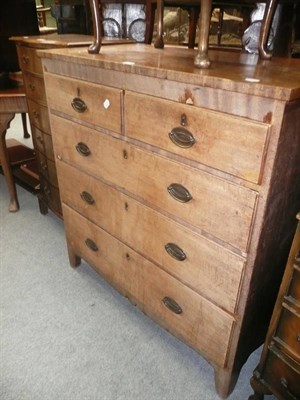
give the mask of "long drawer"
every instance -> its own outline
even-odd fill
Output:
[[[98,125],[103,128],[111,130],[121,134],[121,112],[122,90],[89,83],[82,81],[45,74],[45,80],[47,83],[47,95],[49,108],[69,115],[73,118],[79,119],[88,123]],[[58,97],[58,92],[64,95]]]
[[[97,226],[90,222],[63,203],[63,212],[69,249],[78,256],[83,258],[124,294],[128,296],[132,301],[136,302],[141,309],[164,327],[205,356],[214,364],[221,367],[225,365],[228,346],[234,320],[226,313],[206,300],[171,276],[144,258]]]
[[[150,144],[207,165],[256,183],[260,181],[265,151],[268,137],[269,125],[229,115],[166,100],[127,91],[124,96],[125,112],[125,133],[130,137]]]
[[[244,264],[244,259],[211,241],[155,211],[104,183],[62,162],[57,163],[61,197],[62,201],[116,237],[121,240],[152,261],[158,264],[165,270],[202,295],[230,312],[234,313],[239,291]]]
[[[144,150],[118,139],[94,130],[87,128],[53,115],[52,122],[52,129],[56,131],[55,139],[53,143],[57,157],[75,165],[92,175],[96,174],[105,180],[127,190],[147,203],[164,211],[176,218],[184,221],[244,251],[246,250],[257,196],[256,192],[196,169]]]

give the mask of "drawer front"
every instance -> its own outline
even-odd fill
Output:
[[[35,140],[35,145],[40,153],[44,154],[47,158],[54,162],[54,154],[52,141],[52,137],[48,134],[45,133],[36,127],[35,126],[31,126]]]
[[[300,362],[300,317],[295,312],[283,307],[276,333],[275,337],[279,338],[282,341],[289,347],[289,349],[293,354]]]
[[[27,73],[23,73],[26,92],[26,94],[27,98],[31,99],[37,102],[39,102],[45,105],[47,105],[46,98],[44,81],[42,77],[38,77],[38,76]]]
[[[42,174],[51,184],[52,185],[58,187],[58,183],[56,169],[55,163],[52,161],[47,159],[44,155],[40,153],[38,157],[39,159],[40,170]]]
[[[31,124],[40,129],[44,132],[51,134],[50,124],[49,120],[48,111],[47,107],[43,106],[36,102],[29,99],[27,99],[29,114]]]
[[[208,240],[146,206],[102,182],[58,160],[57,167],[62,201],[116,237],[121,240],[152,261],[158,264],[169,273],[202,295],[230,312],[234,313],[244,264],[244,260],[213,242]]]
[[[44,74],[47,81],[47,95],[49,106],[52,109],[64,113],[81,120],[121,134],[121,106],[122,92],[121,90],[94,84],[87,83],[82,81],[59,77],[49,74]]]
[[[62,208],[61,204],[59,191],[58,188],[50,184],[50,182],[42,175],[40,176],[41,184],[41,191],[44,198],[49,208],[53,210],[55,212],[60,215],[62,214]]]
[[[78,166],[91,174],[99,174],[103,179],[126,189],[146,202],[160,208],[173,216],[197,227],[242,250],[246,250],[250,231],[257,193],[201,171],[167,159],[147,151],[142,150],[123,141],[78,125],[58,117],[52,116],[52,128],[56,133],[53,139],[56,155],[62,159]],[[187,191],[191,194],[191,198],[187,195]]]
[[[289,289],[288,294],[298,302],[300,303],[300,265],[295,265],[294,268],[293,276],[292,277]]]
[[[231,174],[258,184],[260,180],[269,129],[268,125],[251,121],[238,117],[231,116],[183,104],[134,93],[125,92],[125,125],[126,135],[133,138],[150,144]]]
[[[300,375],[299,364],[290,365],[288,358],[278,352],[274,349],[277,352],[270,351],[267,358],[266,363],[265,370],[263,375],[263,379],[271,389],[275,396],[281,399],[288,400],[296,400],[300,398]]]
[[[90,222],[67,206],[63,204],[63,211],[68,245],[76,254],[84,259],[102,274],[124,294],[129,293],[128,297],[133,299],[143,311],[164,327],[205,356],[213,363],[221,367],[225,365],[227,350],[233,323],[232,318],[220,309],[207,301],[162,270],[98,227]]]
[[[24,71],[27,71],[42,75],[43,73],[41,58],[36,55],[36,50],[25,46],[19,45],[17,45],[17,49],[20,68]]]

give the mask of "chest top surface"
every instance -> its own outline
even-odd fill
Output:
[[[211,68],[206,70],[200,70],[194,67],[193,62],[195,50],[173,47],[167,47],[163,50],[157,49],[151,46],[142,44],[127,44],[123,45],[102,46],[100,54],[92,55],[88,53],[86,48],[76,48],[58,49],[45,52],[41,50],[38,55],[47,58],[74,63],[87,67],[89,66],[116,71],[158,78],[171,81],[186,82],[190,84],[209,87],[222,90],[259,96],[286,101],[300,99],[300,59],[276,58],[266,61],[259,60],[256,55],[230,51],[211,50],[210,55],[212,62]]]

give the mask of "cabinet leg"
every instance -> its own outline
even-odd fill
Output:
[[[39,194],[38,196],[38,200],[40,213],[43,215],[46,215],[48,212],[48,208],[44,201],[43,200]]]
[[[265,386],[262,382],[260,378],[260,371],[259,373],[258,369],[255,369],[253,373],[253,375],[250,381],[251,386],[254,392],[254,394],[250,396],[248,400],[262,400],[264,399],[264,395],[270,395],[271,393]]]
[[[228,370],[220,369],[215,369],[215,384],[216,390],[218,394],[221,398],[225,399],[230,395],[234,388],[238,378],[239,374]]]
[[[71,267],[75,268],[80,265],[81,261],[81,257],[78,256],[73,250],[69,244],[67,244],[67,245],[69,260]]]

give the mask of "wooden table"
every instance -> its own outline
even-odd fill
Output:
[[[0,145],[0,158],[3,171],[4,175],[7,185],[10,197],[9,204],[9,211],[14,212],[18,211],[19,205],[17,196],[16,187],[13,176],[9,160],[8,153],[6,145],[6,133],[9,126],[16,113],[27,113],[27,105],[25,93],[23,87],[18,87],[12,89],[4,90],[0,90],[0,138],[1,136]]]

